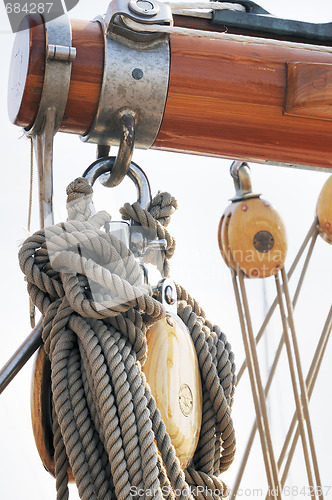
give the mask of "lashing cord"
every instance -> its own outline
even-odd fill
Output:
[[[199,442],[191,465],[182,471],[164,423],[141,368],[147,356],[146,328],[164,316],[163,306],[153,298],[151,288],[143,283],[138,263],[126,246],[101,228],[110,218],[104,211],[91,216],[89,208],[92,197],[92,188],[84,178],[78,178],[67,187],[67,206],[69,221],[38,231],[25,241],[19,253],[20,266],[27,279],[30,298],[42,313],[44,347],[51,363],[52,398],[57,500],[69,499],[67,469],[71,467],[82,500],[133,499],[141,492],[140,498],[171,499],[217,499],[227,495],[227,486],[217,477],[232,464],[235,451],[235,435],[230,414],[236,380],[234,358],[230,345],[220,328],[209,323],[200,305],[178,284],[178,314],[188,327],[198,356],[203,392],[203,414]],[[168,259],[174,254],[175,242],[165,228],[178,203],[167,193],[158,193],[147,212],[137,204],[126,204],[121,211],[124,219],[130,218],[145,227],[152,227],[159,237],[167,241],[164,265],[166,276],[169,269]]]

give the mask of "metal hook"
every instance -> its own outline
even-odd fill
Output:
[[[127,244],[127,245],[138,260],[146,253],[147,249],[161,250],[165,250],[167,245],[167,241],[159,238],[151,234],[151,229],[143,228],[131,219],[130,228],[127,222],[121,221],[122,222],[113,221],[109,224],[113,224],[113,232],[118,232],[117,237]],[[143,209],[148,210],[151,203],[151,191],[149,182],[143,170],[135,163],[131,162],[127,173],[128,177],[132,180],[136,187],[137,193],[137,201]],[[102,158],[94,162],[84,173],[82,177],[86,178],[92,187],[98,178],[108,172],[112,172],[116,161],[115,157]],[[142,269],[144,273],[145,283],[149,283],[147,266],[142,265]],[[95,213],[93,203],[90,209],[92,214]],[[158,282],[161,278],[158,276]],[[150,268],[149,273],[152,273]]]
[[[121,117],[121,137],[120,144],[117,156],[109,174],[102,177],[100,181],[105,187],[114,187],[120,184],[121,182],[127,174],[130,166],[133,153],[135,140],[135,118],[133,114],[126,112]]]
[[[230,171],[232,177],[233,177],[236,194],[236,196],[230,200],[233,201],[239,201],[243,199],[254,198],[261,196],[253,192],[252,187],[250,175],[250,169],[249,165],[245,162],[241,161],[235,161],[231,164]]]

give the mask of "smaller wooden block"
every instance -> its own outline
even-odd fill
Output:
[[[319,197],[316,210],[317,215],[319,223],[319,230],[320,234],[324,240],[331,244],[332,244],[332,176],[330,176],[324,185]]]
[[[284,114],[288,115],[329,120],[332,120],[332,64],[308,63],[287,63],[287,80],[286,97]]]

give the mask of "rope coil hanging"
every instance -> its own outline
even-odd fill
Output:
[[[25,241],[19,253],[20,266],[27,279],[30,298],[42,313],[44,348],[51,362],[52,408],[56,486],[58,500],[69,499],[68,468],[72,470],[82,500],[109,499],[129,500],[136,497],[217,499],[227,495],[227,486],[217,477],[232,464],[235,451],[235,435],[230,414],[236,380],[234,358],[230,345],[219,327],[212,325],[199,305],[181,286],[177,285],[178,314],[188,328],[197,353],[203,389],[203,415],[199,441],[192,463],[183,472],[161,416],[141,368],[147,357],[146,331],[148,327],[164,316],[165,312],[161,303],[153,298],[151,288],[143,283],[139,265],[128,248],[110,233],[101,230],[110,218],[105,211],[92,216],[89,209],[93,191],[86,179],[78,178],[67,187],[68,221],[39,231]],[[140,225],[154,229],[158,238],[167,240],[164,264],[164,274],[169,275],[169,258],[174,254],[175,242],[166,229],[177,203],[168,193],[159,192],[152,202],[148,212],[137,204],[127,204],[120,210],[124,219],[130,218]]]

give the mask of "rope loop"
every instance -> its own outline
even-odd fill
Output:
[[[27,279],[31,300],[42,312],[44,348],[51,362],[52,408],[57,500],[68,500],[68,466],[72,469],[81,500],[134,500],[141,492],[156,499],[219,499],[228,495],[227,487],[218,477],[232,462],[235,450],[235,436],[230,414],[236,378],[234,360],[230,345],[220,328],[211,324],[199,304],[180,285],[176,285],[178,296],[178,314],[187,326],[196,350],[201,374],[203,394],[203,409],[201,433],[192,464],[183,472],[166,428],[141,368],[147,357],[146,331],[148,327],[166,315],[163,306],[153,298],[151,288],[144,283],[139,265],[128,248],[104,229],[111,217],[104,211],[91,216],[90,211],[92,188],[84,178],[78,178],[67,187],[68,221],[48,227],[37,232],[25,241],[19,253],[20,266]],[[132,219],[138,224],[155,230],[157,237],[167,242],[163,264],[165,276],[169,273],[169,259],[174,254],[175,241],[166,228],[178,204],[170,194],[159,192],[146,211],[137,203],[124,205],[121,212],[124,219]]]

